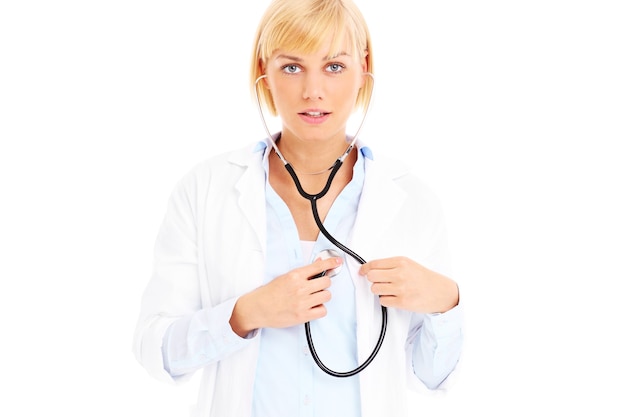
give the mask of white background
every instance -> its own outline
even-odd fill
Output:
[[[620,1],[460,1],[414,2],[359,0],[374,38],[377,79],[375,100],[362,137],[379,153],[397,152],[439,194],[447,215],[456,278],[461,284],[466,309],[467,343],[461,377],[449,395],[415,401],[428,416],[477,415],[624,415],[625,370],[626,180],[624,141],[626,137],[626,14],[618,8]],[[264,134],[248,91],[247,72],[253,32],[267,1],[8,1],[0,4],[0,368],[4,381],[0,403],[0,415],[185,416],[196,394],[195,382],[178,388],[151,379],[131,355],[131,343],[141,295],[151,273],[152,247],[172,186],[196,163],[215,153],[260,139]]]

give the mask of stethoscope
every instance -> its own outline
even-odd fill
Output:
[[[333,180],[346,158],[354,148],[358,136],[367,116],[371,100],[371,94],[366,106],[363,118],[351,142],[346,150],[328,170],[331,171],[325,187],[318,194],[309,194],[303,188],[293,168],[280,152],[267,125],[258,95],[258,83],[267,75],[262,75],[255,80],[255,97],[262,123],[274,150],[291,176],[300,195],[310,201],[313,216],[320,231],[331,243],[353,258],[362,265],[366,263],[364,259],[352,250],[335,239],[325,228],[319,216],[317,205],[317,201],[326,195],[330,188]],[[345,372],[333,371],[323,364],[315,349],[311,333],[309,321],[304,324],[308,346],[314,361],[321,370],[334,377],[349,377],[358,374],[370,364],[378,353],[383,343],[387,327],[387,308],[381,305],[382,315],[382,321],[380,333],[377,343],[369,357],[355,369]],[[326,257],[337,256],[337,252],[331,249],[320,252],[319,257]],[[337,270],[329,270],[310,278],[318,278],[326,275],[333,276],[337,274]],[[364,73],[369,76],[374,80],[373,73]]]

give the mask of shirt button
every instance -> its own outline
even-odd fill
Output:
[[[304,355],[305,356],[309,356],[309,350],[308,346],[304,346],[302,349],[302,351]]]
[[[303,404],[306,406],[310,405],[311,401],[309,396],[307,395],[305,395],[304,399]]]

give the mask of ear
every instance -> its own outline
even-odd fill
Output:
[[[259,58],[258,65],[260,72],[260,74],[265,75],[266,75],[266,67],[262,59]],[[268,90],[270,89],[267,76],[261,80],[261,81]]]
[[[366,50],[361,60],[361,65],[363,73],[363,76],[361,82],[361,88],[365,85],[366,81],[366,77],[368,77],[368,76],[364,74],[370,71],[369,70],[368,66],[369,62],[368,58],[369,54],[367,50]]]

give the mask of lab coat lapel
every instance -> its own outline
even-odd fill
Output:
[[[396,215],[401,208],[407,194],[393,180],[407,171],[382,162],[377,162],[366,160],[366,174],[352,237],[351,244],[367,261],[380,256],[380,239],[389,228]]]
[[[263,153],[259,150],[252,150],[250,148],[234,154],[230,161],[233,163],[242,167],[244,171],[235,187],[238,194],[238,205],[250,226],[253,228],[264,256],[266,253],[266,216],[265,193],[265,172],[263,168],[262,161]]]
[[[395,166],[366,160],[366,174],[352,237],[349,246],[368,261],[386,256],[386,248],[380,247],[383,235],[389,230],[391,223],[402,206],[407,194],[392,180],[406,171],[400,170]],[[381,319],[379,299],[370,290],[370,284],[368,280],[358,274],[360,266],[357,262],[349,259],[348,264],[355,287],[357,316],[357,336],[359,360],[364,361],[370,353],[379,335]]]

